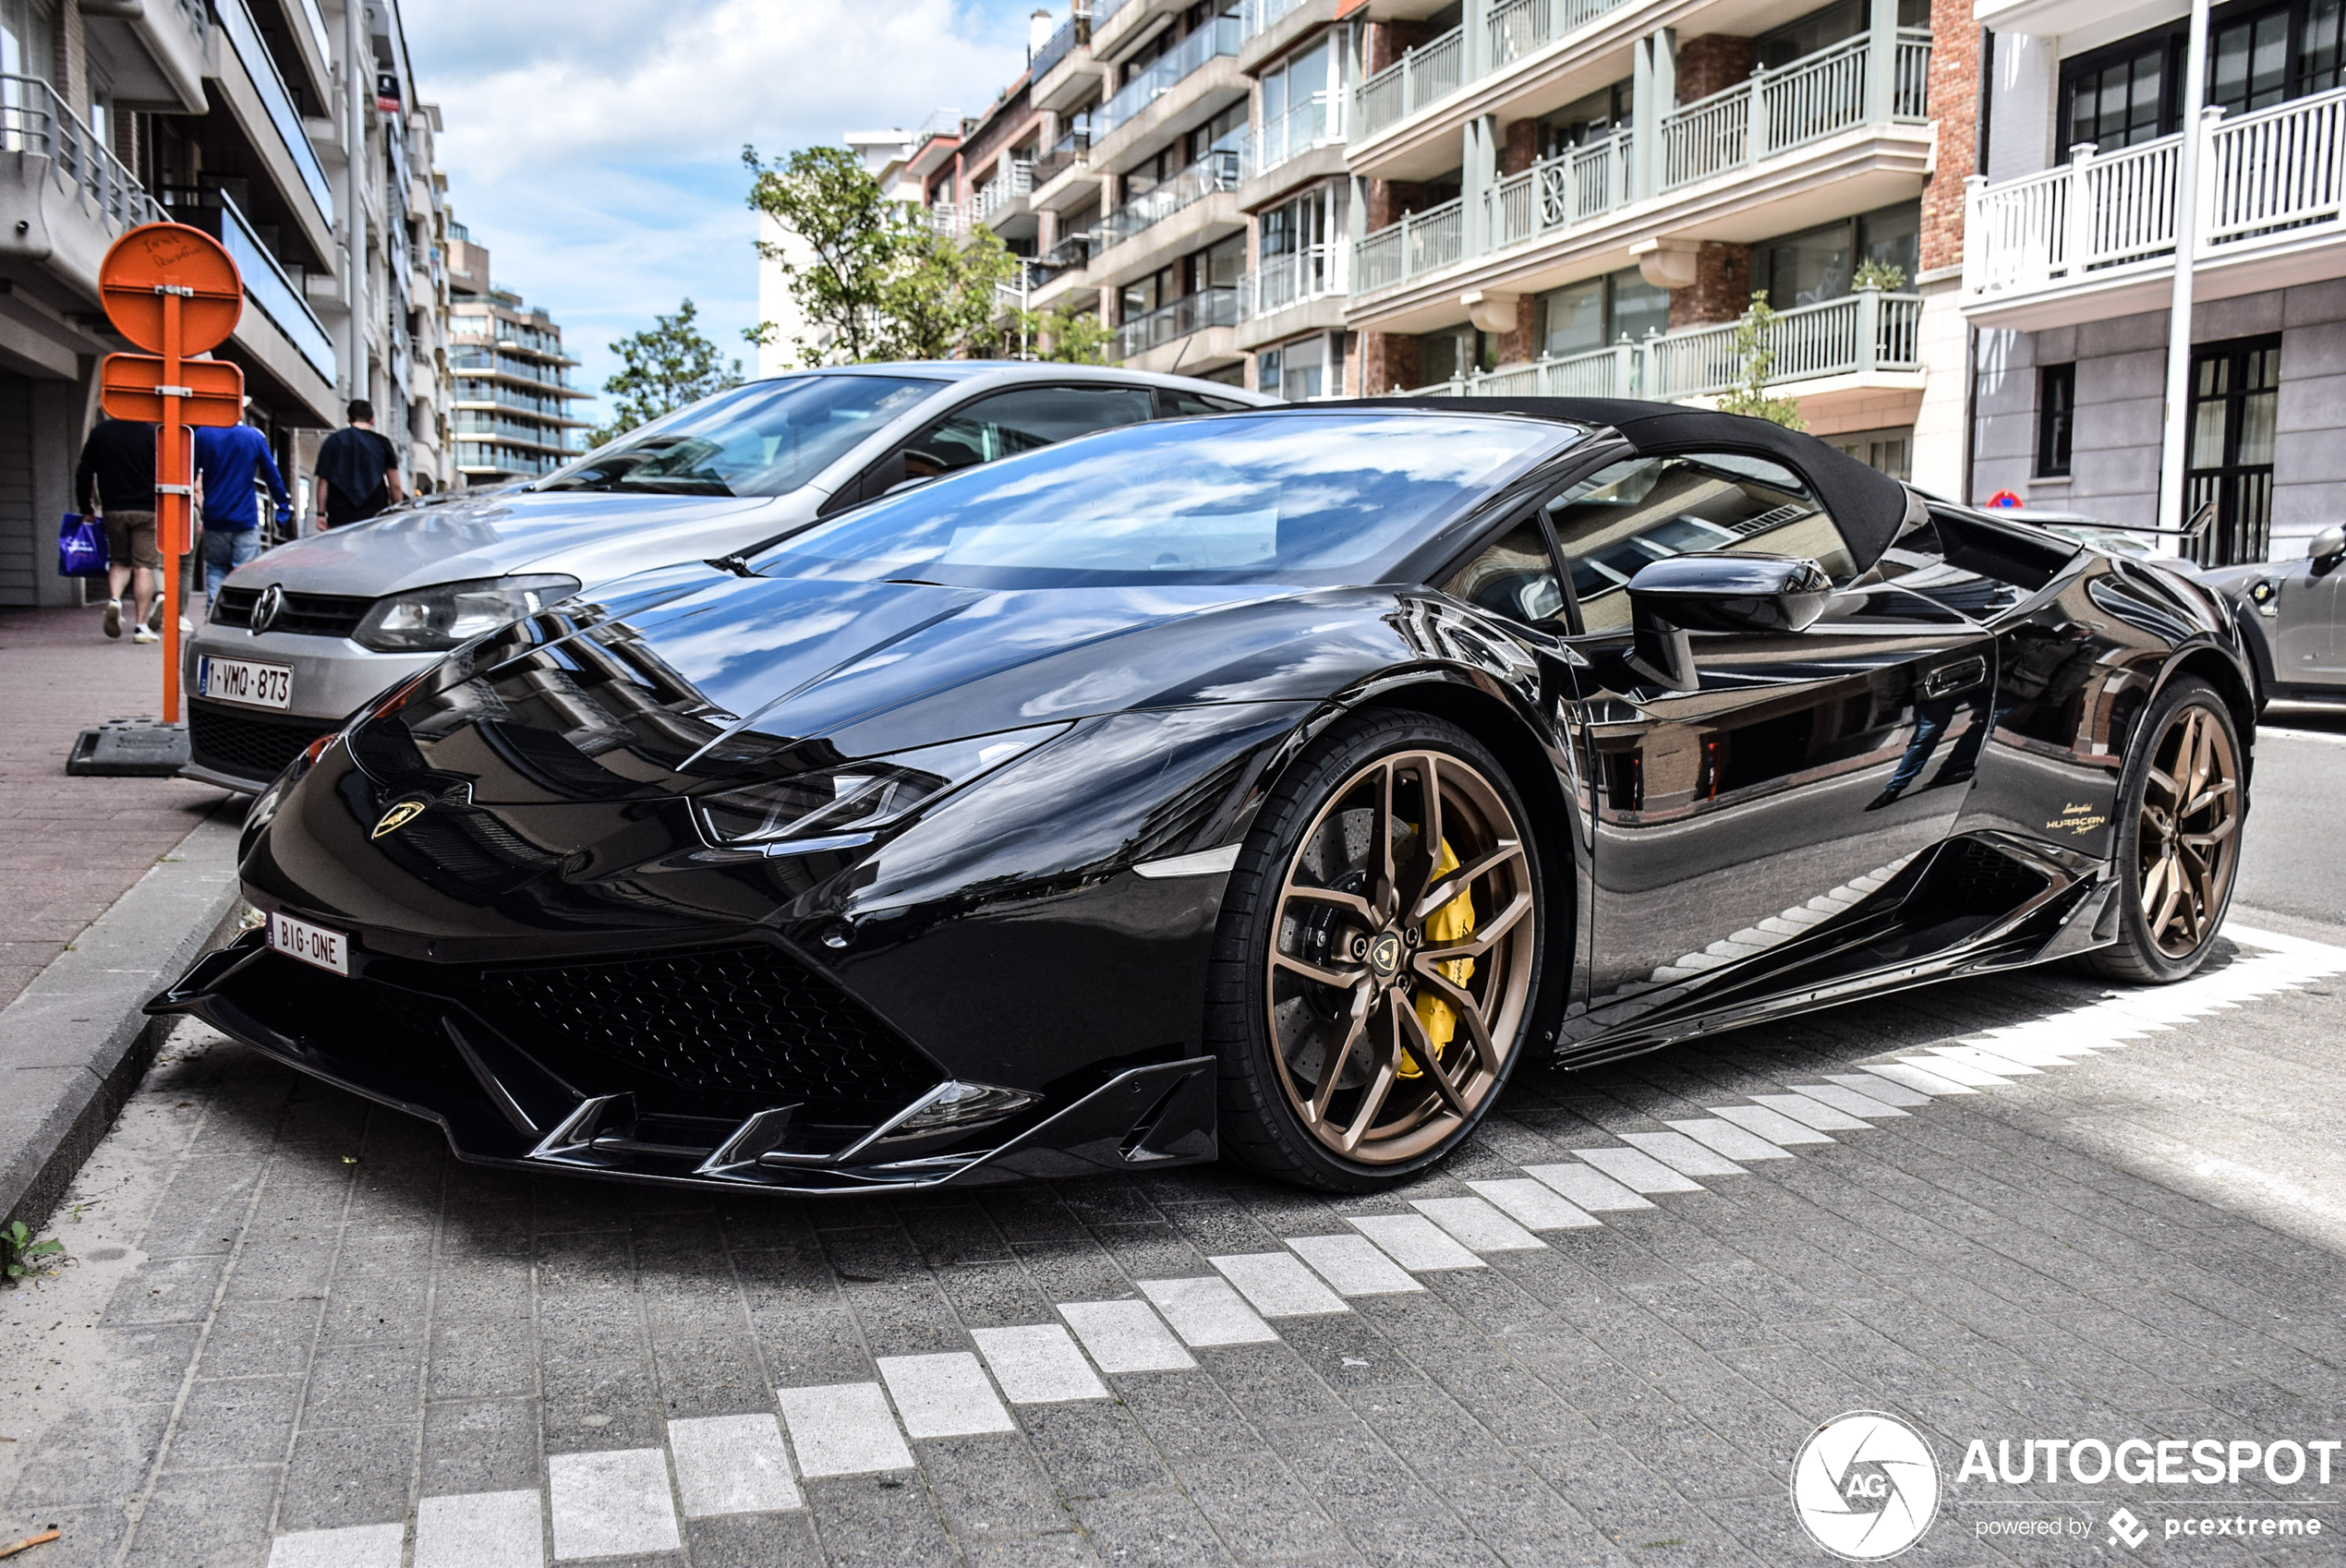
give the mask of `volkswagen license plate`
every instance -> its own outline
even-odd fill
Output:
[[[349,973],[347,938],[343,935],[273,912],[268,919],[268,946],[276,951],[347,977]]]
[[[196,694],[215,700],[275,709],[286,709],[290,704],[292,668],[248,660],[200,656],[197,661]]]

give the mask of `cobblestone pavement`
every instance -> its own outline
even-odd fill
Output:
[[[2340,1562],[2335,1538],[2164,1539],[2162,1522],[2192,1513],[2346,1523],[2339,1485],[2012,1485],[1955,1476],[1972,1439],[2346,1438],[2346,1086],[2335,1019],[2346,947],[2247,930],[2244,916],[2214,971],[2183,986],[2118,994],[2059,970],[1949,983],[1584,1073],[1525,1078],[1463,1158],[1398,1196],[1332,1202],[1217,1167],[956,1196],[760,1202],[478,1171],[451,1162],[434,1128],[312,1083],[186,1025],[58,1221],[75,1264],[0,1300],[1,1540],[54,1522],[65,1534],[29,1563],[321,1568],[498,1568],[558,1562],[721,1565],[998,1563],[1771,1564],[1828,1561],[1803,1537],[1785,1491],[1796,1447],[1818,1422],[1854,1408],[1894,1412],[1928,1434],[1946,1481],[1938,1522],[1905,1561],[1926,1563]],[[2121,1504],[2153,1531],[2135,1554],[2104,1524]],[[2020,1519],[2086,1535],[1981,1535]]]
[[[78,731],[111,718],[160,712],[162,667],[158,645],[103,638],[98,608],[0,611],[0,1007],[14,999],[41,970],[227,796],[217,788],[177,779],[68,778],[63,768]]]

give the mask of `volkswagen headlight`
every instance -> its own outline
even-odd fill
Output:
[[[697,798],[694,803],[701,829],[712,847],[744,849],[793,845],[851,835],[865,836],[900,821],[922,807],[1065,732],[1071,725],[1053,724],[913,749]]]
[[[580,581],[568,576],[549,574],[475,580],[439,585],[386,597],[373,605],[353,633],[354,639],[372,650],[391,652],[444,651],[544,609],[580,590]]]

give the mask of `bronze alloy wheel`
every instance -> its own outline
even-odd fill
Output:
[[[1529,1000],[1539,932],[1532,868],[1506,799],[1479,769],[1455,755],[1433,751],[1406,751],[1368,762],[1332,792],[1288,860],[1280,884],[1264,990],[1273,1059],[1290,1108],[1317,1142],[1347,1160],[1377,1166],[1415,1159],[1468,1125],[1502,1081]]]
[[[2187,959],[2205,944],[2224,910],[2237,859],[2237,835],[2243,804],[2237,761],[2231,735],[2208,707],[2194,704],[2178,707],[2150,753],[2135,838],[2141,912],[2148,935],[2160,953],[2172,959]]]

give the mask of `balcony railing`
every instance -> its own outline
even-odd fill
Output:
[[[1456,29],[1407,53],[1399,62],[1362,82],[1357,90],[1353,133],[1356,138],[1370,136],[1464,86],[1464,30]]]
[[[1243,0],[1240,13],[1241,37],[1251,38],[1264,31],[1300,6],[1305,0]]]
[[[1873,120],[1923,120],[1929,43],[1928,31],[1901,31],[1889,114],[1868,103],[1871,44],[1868,36],[1850,39],[1772,71],[1761,70],[1745,82],[1672,113],[1662,119],[1660,189],[1667,190],[1721,175]]]
[[[1206,156],[1111,212],[1098,229],[1102,247],[1118,244],[1216,192],[1234,189],[1238,184],[1239,156],[1235,150],[1209,151]]]
[[[1089,233],[1066,235],[1035,259],[1037,265],[1056,272],[1069,268],[1081,267],[1087,263],[1093,249],[1093,238]]]
[[[163,212],[134,175],[79,123],[63,100],[45,80],[36,78],[0,75],[0,151],[46,157],[51,161],[52,176],[71,192],[113,233],[163,218]]]
[[[1348,285],[1348,246],[1339,242],[1311,247],[1298,252],[1265,258],[1256,269],[1242,275],[1238,283],[1239,320],[1262,318],[1312,299],[1346,295]]]
[[[330,226],[335,214],[331,188],[288,90],[242,0],[215,0],[215,7],[236,55],[244,66],[304,184]]]
[[[1034,54],[1029,63],[1029,80],[1038,82],[1077,46],[1088,42],[1091,35],[1091,18],[1079,11],[1059,27]]]
[[[1409,395],[1636,397],[1663,401],[1714,395],[1729,391],[1742,380],[1742,359],[1735,348],[1736,323],[1729,322],[1651,336],[1641,344],[1626,341],[1608,348],[1506,368],[1414,390]],[[1780,312],[1765,342],[1775,356],[1767,383],[1771,388],[1829,377],[1912,372],[1920,369],[1918,337],[1921,296],[1866,290],[1846,297]]]
[[[1284,114],[1245,133],[1239,144],[1240,179],[1251,179],[1278,167],[1311,149],[1343,139],[1342,98],[1323,91],[1291,106]]]
[[[2183,133],[2104,156],[2088,145],[2074,149],[2069,164],[1994,186],[1973,181],[1966,221],[1965,291],[1973,297],[2084,282],[2096,273],[2123,274],[2140,263],[2163,263],[2174,249]],[[2300,243],[2311,229],[2346,224],[2346,89],[2337,89],[2231,118],[2212,108],[2198,133],[2206,138],[2194,201],[2203,259],[2271,242]]]
[[[305,292],[260,239],[233,199],[217,187],[178,190],[168,213],[172,220],[205,230],[219,241],[239,268],[247,301],[274,324],[315,371],[331,382],[336,376],[337,360],[332,341],[307,302]]]
[[[1463,254],[1463,202],[1456,199],[1410,216],[1366,236],[1359,247],[1357,285],[1364,294],[1457,262]]]
[[[1493,6],[1486,18],[1487,40],[1483,68],[1493,71],[1568,34],[1616,8],[1626,0],[1506,0]]]
[[[1573,224],[1626,204],[1629,198],[1631,134],[1624,130],[1534,163],[1530,169],[1501,180],[1490,194],[1490,236],[1494,249]]]
[[[1207,328],[1234,325],[1238,319],[1238,290],[1228,285],[1201,290],[1121,324],[1115,334],[1110,351],[1111,357],[1119,362]]]
[[[1115,93],[1094,115],[1094,137],[1096,141],[1135,117],[1157,99],[1217,57],[1237,54],[1240,41],[1240,18],[1223,15],[1200,27]]]
[[[958,201],[941,200],[934,201],[929,210],[929,223],[935,233],[947,237],[958,237],[966,232],[962,208]]]
[[[1003,173],[980,187],[973,195],[969,221],[973,223],[985,222],[1010,201],[1030,194],[1033,187],[1033,162],[1014,158]]]
[[[1032,183],[1037,187],[1046,186],[1063,172],[1086,161],[1091,142],[1091,131],[1087,128],[1068,131],[1043,155],[1034,162],[1032,173]]]

